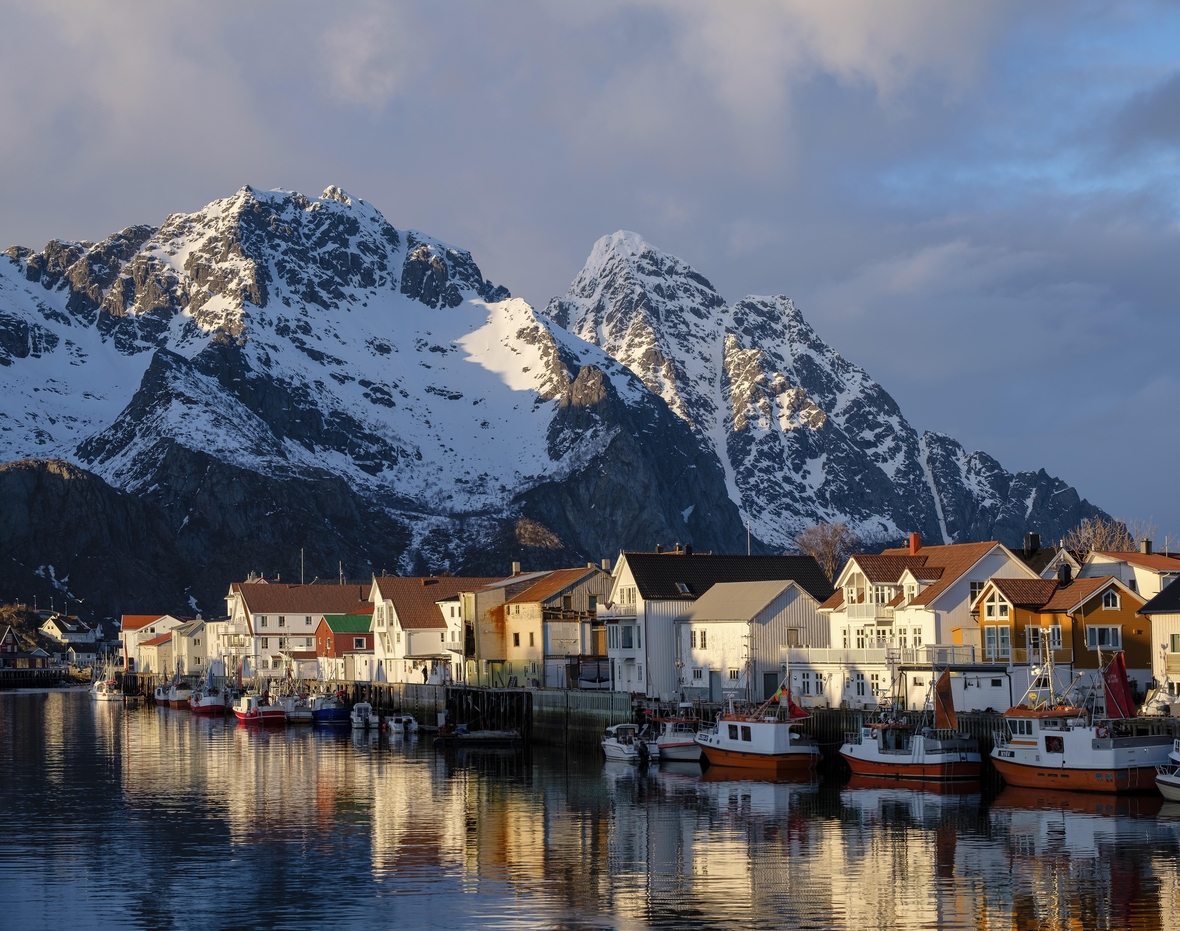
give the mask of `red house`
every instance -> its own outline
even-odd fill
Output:
[[[316,631],[316,654],[319,660],[321,678],[332,679],[346,679],[345,653],[373,651],[373,635],[370,630],[372,617],[371,613],[321,615]]]

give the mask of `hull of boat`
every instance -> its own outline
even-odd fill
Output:
[[[227,709],[224,703],[220,701],[205,703],[190,703],[189,707],[192,713],[202,715],[224,715]]]
[[[809,772],[817,766],[821,758],[818,753],[801,753],[763,754],[735,751],[709,746],[702,746],[703,753],[711,766],[732,767],[782,775]]]
[[[699,762],[702,755],[702,748],[694,739],[690,741],[658,744],[660,761],[677,762]]]
[[[319,724],[341,724],[346,725],[351,723],[350,709],[343,707],[341,708],[317,709],[312,712],[313,722]]]
[[[267,725],[286,724],[286,713],[280,709],[276,711],[268,710],[264,711],[246,712],[235,709],[234,714],[239,722],[247,724],[260,724]]]
[[[1108,794],[1149,791],[1156,787],[1156,770],[1154,766],[1122,768],[1052,768],[1018,763],[992,755],[992,762],[1007,784],[1021,787],[1050,789]]]
[[[95,701],[114,702],[121,702],[124,696],[120,692],[98,691],[92,691],[91,696]]]
[[[623,762],[637,762],[639,758],[638,751],[632,746],[621,745],[611,742],[604,742],[602,746],[606,759],[609,760]]]
[[[1180,775],[1174,775],[1158,774],[1156,778],[1156,786],[1166,800],[1180,802]]]
[[[982,762],[978,754],[969,754],[976,759],[961,760],[958,753],[954,754],[956,759],[921,763],[864,759],[841,751],[841,756],[845,759],[854,775],[897,780],[932,781],[977,781],[981,778]]]

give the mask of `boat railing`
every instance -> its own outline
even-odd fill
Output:
[[[996,747],[1006,746],[1009,742],[1007,728],[1001,728],[992,731],[993,741],[993,745]]]
[[[845,732],[845,743],[849,744],[858,745],[862,744],[863,740],[863,735],[861,730]]]

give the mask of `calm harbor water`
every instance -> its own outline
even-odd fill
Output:
[[[355,928],[927,928],[1180,928],[1180,807],[1150,796],[1122,800],[1006,790],[994,799],[827,781],[817,786],[719,779],[680,764],[649,769],[540,753],[436,754],[428,738],[407,742],[306,728],[259,730],[164,709],[96,704],[81,692],[0,693],[0,928],[350,929]]]

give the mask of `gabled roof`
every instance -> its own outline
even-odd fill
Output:
[[[3,633],[0,633],[0,643],[3,643],[9,636],[10,633],[19,646],[20,639],[12,625],[7,625],[4,629]]]
[[[833,593],[833,587],[815,559],[809,556],[754,556],[635,552],[624,552],[623,557],[627,562],[639,592],[645,600],[669,600],[694,601],[719,582],[793,580],[817,602],[823,602]],[[683,584],[689,591],[682,591],[677,583]]]
[[[1126,552],[1096,551],[1090,555],[1103,557],[1156,571],[1169,572],[1180,572],[1180,557],[1161,554],[1145,554],[1135,551]]]
[[[140,648],[144,647],[157,646],[170,642],[172,638],[172,634],[170,630],[169,632],[157,636],[139,644]]]
[[[825,611],[838,610],[844,605],[844,594],[843,589],[837,589],[829,598],[822,602],[817,610]]]
[[[461,592],[471,592],[483,589],[499,581],[496,577],[481,578],[443,576],[439,577],[377,577],[374,582],[382,599],[392,602],[398,621],[404,629],[446,628],[447,624],[436,602],[450,597]]]
[[[322,615],[321,618],[333,633],[370,633],[372,617],[370,613],[358,614],[342,614]]]
[[[508,604],[515,604],[543,602],[560,594],[565,590],[578,584],[585,578],[598,574],[609,577],[604,571],[593,566],[584,568],[555,570],[506,602]]]
[[[156,622],[169,615],[141,614],[124,614],[122,617],[121,630],[126,631],[137,630]]]
[[[1038,609],[1045,605],[1057,591],[1058,583],[1055,579],[1038,579],[992,578],[988,582],[997,589],[1009,603],[1015,606]],[[979,598],[983,598],[984,591],[980,591]]]
[[[1142,606],[1137,613],[1145,615],[1172,613],[1180,613],[1180,578],[1171,582],[1159,593]]]
[[[733,621],[748,622],[775,600],[788,588],[797,583],[789,580],[747,582],[717,582],[707,592],[694,602],[680,615],[680,619],[691,621]]]
[[[927,555],[910,555],[887,551],[882,554],[855,554],[848,558],[857,565],[871,583],[896,584],[906,568],[917,569],[923,566],[927,561]]]
[[[1046,613],[1072,613],[1112,584],[1119,588],[1132,597],[1139,598],[1117,578],[1110,576],[1075,579],[1063,587],[1056,579],[1027,579],[991,578],[988,585],[996,587],[1012,605]]]
[[[172,629],[177,633],[183,636],[190,636],[200,631],[206,622],[202,619],[195,619],[179,625]]]
[[[372,605],[367,601],[368,586],[352,584],[330,584],[244,583],[236,582],[231,584],[231,592],[240,592],[248,614],[283,614],[319,616],[325,614],[349,613],[364,610],[371,611]]]
[[[941,567],[943,571],[939,579],[919,593],[909,604],[919,606],[929,605],[949,588],[994,548],[1003,545],[997,541],[983,541],[985,542],[923,546],[918,555],[925,556],[924,565]],[[908,556],[908,549],[884,550],[882,556]]]

